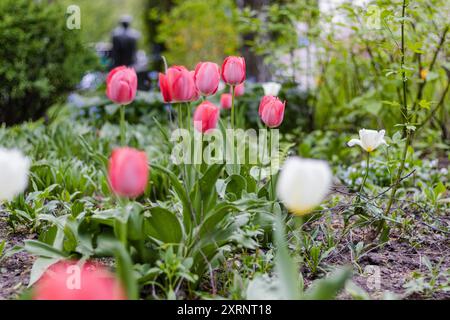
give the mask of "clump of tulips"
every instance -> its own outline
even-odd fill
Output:
[[[110,100],[120,106],[120,144],[113,149],[107,168],[108,181],[112,193],[119,206],[112,216],[114,220],[107,223],[112,228],[117,241],[114,245],[117,251],[134,252],[142,258],[146,255],[145,239],[137,246],[136,242],[139,236],[130,232],[139,232],[142,215],[129,201],[144,195],[148,185],[150,168],[147,153],[127,146],[125,107],[135,100],[137,89],[137,76],[133,68],[119,67],[111,71],[106,80],[107,87],[106,94]],[[193,128],[203,134],[218,127],[221,109],[230,109],[230,127],[235,130],[235,99],[245,93],[246,68],[244,58],[231,56],[225,59],[221,67],[214,62],[200,62],[193,72],[182,66],[172,66],[159,75],[159,84],[163,100],[167,103],[177,104],[179,127],[183,128],[183,113],[187,112],[189,123],[187,129]],[[127,299],[121,284],[105,269],[86,262],[63,261],[52,265],[36,284],[34,292],[34,299]],[[275,173],[271,171],[270,184],[270,194],[274,201],[277,196],[291,213],[301,215],[311,212],[325,197],[331,182],[331,171],[325,161],[302,159],[295,157],[288,159],[282,169],[278,182],[275,187]],[[178,177],[155,163],[154,168],[168,175],[170,181],[176,185],[176,194],[183,194],[183,218],[184,232],[214,232],[209,230],[192,228],[193,224],[201,227],[204,204],[200,194],[192,198],[192,191],[199,192],[206,187],[202,184],[188,185],[187,180],[202,179],[201,175],[193,178],[186,173],[186,167],[180,171],[183,181],[179,184]],[[269,130],[269,139],[272,139],[272,131],[283,123],[286,103],[277,97],[281,85],[274,83],[269,83],[264,86],[265,95],[260,101],[258,113],[261,121]],[[0,191],[0,197],[7,199],[23,190],[26,185],[26,176],[29,164],[27,159],[15,153],[11,154],[0,150],[0,163],[3,159],[4,165],[24,177],[17,186],[6,192]],[[151,208],[151,218],[157,222],[161,215],[172,215],[171,219],[178,219],[178,214],[173,214],[165,208]],[[220,107],[206,99],[218,93],[221,79],[230,89],[220,95]],[[190,108],[191,104],[200,99],[197,105],[191,119]],[[195,266],[200,270],[203,263],[198,255]],[[214,170],[221,170],[223,165],[213,164]],[[208,209],[210,215],[216,214],[214,207]],[[216,171],[216,180],[222,175],[221,171]],[[0,176],[7,177],[7,172],[0,171]],[[196,239],[195,235],[189,235],[188,239]],[[129,226],[129,220],[138,225]],[[153,235],[159,237],[158,232],[156,228]],[[232,174],[241,174],[239,169]],[[67,270],[73,270],[74,275],[70,274]]]
[[[230,122],[231,128],[235,129],[235,99],[245,93],[246,65],[244,57],[230,56],[224,60],[221,67],[213,62],[199,62],[193,72],[182,66],[172,66],[159,75],[159,86],[163,100],[167,103],[178,104],[179,127],[183,127],[183,111],[187,111],[190,118],[190,109],[189,104],[198,100],[202,97],[203,101],[195,109],[192,119],[195,129],[201,133],[205,133],[217,127],[220,116],[220,109],[231,109]],[[321,202],[326,194],[331,183],[331,172],[326,162],[296,158],[292,158],[287,161],[283,168],[277,187],[278,196],[290,211],[297,214],[304,214],[310,211]],[[135,198],[144,193],[148,178],[148,162],[144,152],[125,147],[124,120],[121,116],[122,147],[113,151],[109,167],[109,181],[113,192],[120,197]],[[277,97],[281,85],[275,82],[263,83],[264,95],[260,102],[258,113],[261,120],[269,129],[269,139],[271,139],[271,130],[280,126],[283,122],[286,103]],[[107,79],[107,95],[114,102],[123,106],[132,102],[136,94],[136,76],[134,70],[124,67],[119,67],[111,71]],[[217,93],[221,80],[230,87],[230,91],[220,94],[220,107],[205,99]],[[275,187],[271,180],[272,195],[275,195]],[[187,103],[187,108],[181,105]],[[352,140],[351,143],[361,143]]]

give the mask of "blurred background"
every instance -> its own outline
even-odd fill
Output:
[[[213,61],[220,64],[227,55],[243,55],[247,63],[247,89],[241,103],[248,105],[247,114],[251,122],[263,91],[259,84],[275,80],[283,85],[280,96],[288,101],[288,108],[299,116],[287,119],[282,129],[289,131],[294,127],[309,132],[319,128],[325,130],[347,130],[359,125],[390,128],[400,121],[398,114],[392,107],[399,100],[400,76],[395,70],[398,66],[400,55],[395,39],[399,32],[398,22],[399,6],[390,1],[348,0],[75,0],[2,0],[0,4],[0,41],[3,47],[0,53],[0,122],[10,125],[43,117],[51,106],[64,104],[68,101],[92,118],[92,113],[103,118],[108,103],[104,95],[104,80],[108,71],[116,65],[126,64],[134,67],[138,73],[140,91],[135,105],[147,106],[141,113],[147,113],[149,104],[163,110],[157,87],[158,72],[164,71],[163,55],[169,65],[183,65],[192,70],[198,61]],[[411,80],[429,100],[438,99],[447,82],[449,46],[439,46],[441,38],[448,36],[449,3],[445,0],[415,1],[410,14],[412,29],[408,34],[409,47],[407,60],[412,62],[408,72]],[[444,138],[448,138],[447,111],[444,107],[439,122],[434,124],[441,127]],[[431,85],[420,87],[426,77]]]

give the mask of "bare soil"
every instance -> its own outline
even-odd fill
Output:
[[[10,299],[14,299],[18,298],[20,294],[28,285],[31,268],[34,262],[35,258],[25,252],[19,252],[12,256],[4,259],[0,263],[0,300]],[[34,234],[27,234],[18,232],[13,234],[12,231],[5,221],[4,218],[0,217],[0,241],[7,240],[6,251],[16,245],[22,245],[24,240],[28,239],[32,239],[37,236]]]

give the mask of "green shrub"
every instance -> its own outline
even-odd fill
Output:
[[[165,44],[166,50],[165,54],[169,64],[183,64],[193,69],[198,61],[214,61],[219,62],[227,55],[234,54],[238,45],[238,32],[235,27],[235,7],[232,1],[207,0],[189,0],[187,1],[178,1],[177,5],[167,14],[163,16],[161,25],[159,27],[158,37],[161,42]]]
[[[86,70],[96,65],[96,59],[93,53],[83,46],[78,30],[70,30],[66,28],[65,8],[57,4],[44,1],[16,0],[1,0],[0,5],[0,42],[2,46],[0,53],[0,109],[0,121],[10,125],[23,121],[42,117],[48,107],[58,101],[79,82],[81,77]]]

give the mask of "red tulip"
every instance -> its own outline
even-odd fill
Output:
[[[245,91],[245,83],[240,83],[242,84],[237,85],[234,90],[235,90],[235,97],[238,97],[244,95]]]
[[[230,109],[232,104],[232,95],[228,93],[225,93],[221,95],[220,104],[221,102],[221,107],[224,109]]]
[[[236,85],[240,84],[244,82],[246,78],[246,69],[245,58],[241,57],[230,56],[225,59],[222,66],[221,72],[222,78],[224,82],[230,85]]]
[[[194,77],[195,83],[198,90],[202,95],[206,96],[215,94],[218,88],[220,80],[220,71],[219,67],[216,63],[208,62],[202,62],[197,65],[195,70]]]
[[[194,113],[193,119],[194,121],[194,127],[200,132],[205,133],[207,130],[216,128],[218,122],[220,110],[219,107],[208,101],[203,101],[197,108]]]
[[[36,284],[33,299],[36,300],[125,300],[126,298],[123,288],[115,278],[106,270],[91,263],[86,263],[82,266],[73,261],[65,261],[54,264],[50,267]]]
[[[261,119],[268,127],[273,128],[278,127],[282,123],[284,115],[285,106],[285,102],[281,102],[277,97],[271,96],[264,96],[261,101],[259,107],[259,115]]]
[[[198,99],[199,95],[198,91],[195,85],[194,76],[194,72],[189,71],[183,66],[173,66],[168,69],[165,74],[159,73],[159,82],[160,88],[163,98],[165,102],[187,102],[194,101]]]
[[[128,68],[125,66],[121,66],[115,68],[111,70],[106,79],[107,89],[106,93],[109,99],[118,104],[122,105],[126,105],[132,102],[136,96],[137,86],[137,76],[135,70],[132,68]]]
[[[134,198],[144,193],[147,185],[149,173],[149,169],[146,153],[129,147],[124,147],[122,148],[118,148],[113,151],[110,159],[109,160],[109,182],[114,193],[120,196]]]

